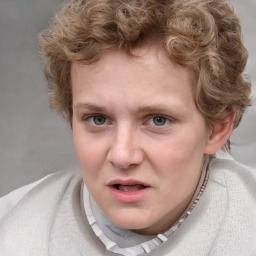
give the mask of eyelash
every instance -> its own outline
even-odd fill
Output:
[[[92,126],[101,127],[105,125],[107,120],[108,122],[109,118],[101,114],[91,114],[89,115],[85,115],[82,119],[82,121],[86,121],[92,125]],[[142,123],[145,124],[149,123],[152,118],[152,122],[154,122],[153,118],[163,118],[165,122],[164,123],[163,125],[149,124],[155,127],[164,127],[170,123],[171,122],[173,122],[173,119],[170,118],[160,114],[152,114],[149,116],[147,116],[147,121]],[[95,120],[94,123],[89,121],[91,117],[92,118],[94,119],[98,117],[100,117],[105,119],[105,122],[102,124],[95,124]]]
[[[172,120],[169,118],[163,115],[156,114],[154,115],[150,115],[148,119],[147,118],[147,123],[149,123],[152,118],[152,122],[153,122],[157,121],[153,119],[160,118],[164,119],[164,124],[160,125],[155,124],[155,123],[150,125],[153,125],[151,126],[159,127],[163,127],[169,124]]]
[[[83,121],[87,121],[89,123],[94,126],[103,126],[105,123],[101,125],[98,125],[94,123],[94,124],[88,120],[91,118],[95,118],[100,117],[105,119],[105,121],[108,120],[108,117],[105,116],[101,114],[91,114],[89,115],[85,115],[82,119]]]

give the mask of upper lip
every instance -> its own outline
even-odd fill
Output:
[[[129,186],[136,185],[142,185],[146,187],[149,187],[150,185],[142,181],[139,181],[134,179],[124,180],[118,179],[114,179],[107,183],[108,186],[119,185],[124,185],[128,186],[131,185]]]

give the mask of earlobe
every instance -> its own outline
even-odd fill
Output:
[[[226,143],[230,136],[233,130],[235,115],[236,114],[231,114],[222,121],[213,125],[209,134],[209,137],[207,143],[205,147],[204,153],[208,155],[212,155],[216,153],[217,151],[221,149],[222,146]]]

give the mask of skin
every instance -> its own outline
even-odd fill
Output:
[[[147,235],[159,234],[167,229],[176,221],[186,208],[191,200],[196,189],[201,173],[205,155],[217,151],[220,147],[212,146],[212,131],[205,125],[205,120],[196,107],[192,95],[192,77],[190,71],[174,63],[168,58],[166,52],[162,49],[151,47],[145,47],[136,50],[137,58],[131,57],[121,51],[113,50],[105,53],[100,60],[95,63],[88,65],[73,63],[71,68],[73,101],[73,138],[83,179],[90,193],[99,206],[114,224],[122,228],[131,229],[140,234]],[[132,203],[126,203],[118,201],[111,195],[108,183],[114,179],[129,180],[136,180],[150,185],[149,192],[142,200]]]

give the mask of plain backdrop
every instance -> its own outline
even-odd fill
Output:
[[[60,8],[61,0],[0,0],[0,7],[0,197],[14,189],[34,181],[50,173],[76,164],[76,158],[72,142],[72,135],[71,130],[64,120],[49,110],[48,103],[47,88],[43,73],[43,65],[37,55],[37,34],[48,25],[55,12]],[[231,0],[241,20],[245,43],[249,51],[250,56],[247,68],[247,72],[252,79],[254,104],[246,113],[240,126],[231,137],[232,147],[232,154],[238,160],[256,168],[256,103],[255,99],[256,63],[256,15],[256,0]]]

